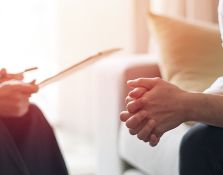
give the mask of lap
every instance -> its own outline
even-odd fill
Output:
[[[219,149],[223,151],[223,128],[216,127],[203,124],[200,124],[196,125],[192,128],[186,134],[183,138],[181,145],[186,147],[187,145],[191,148],[198,149],[211,149],[211,148],[215,149]]]
[[[220,128],[206,125],[202,124],[199,124],[192,128],[184,137],[181,144],[180,155],[180,170],[182,175],[190,173],[188,174],[194,175],[192,174],[200,175],[200,174],[204,175],[209,174],[207,175],[223,174],[223,128]]]
[[[14,153],[17,152],[13,158],[16,159],[16,158],[21,159],[18,164],[23,164],[28,170],[32,175],[40,174],[43,175],[49,175],[54,174],[66,175],[67,173],[65,165],[55,137],[53,131],[51,127],[38,107],[34,105],[30,105],[29,111],[26,115],[21,118],[1,118],[0,130],[4,130],[4,135],[0,136],[0,149],[6,149]],[[0,157],[4,157],[8,160],[9,156],[3,153]],[[3,147],[3,145],[7,145],[11,143],[7,148]],[[8,163],[8,164],[12,164],[12,161]],[[1,165],[1,159],[0,162]]]

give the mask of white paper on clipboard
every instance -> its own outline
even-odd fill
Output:
[[[110,55],[115,53],[121,50],[120,48],[113,48],[115,49],[111,49],[100,52],[95,55],[91,56],[84,60],[69,67],[54,75],[47,78],[39,83],[38,84],[39,88],[42,88],[46,86],[56,82],[74,73],[91,64],[103,58],[110,56]]]

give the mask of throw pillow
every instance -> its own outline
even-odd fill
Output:
[[[149,12],[149,24],[152,33],[155,37],[156,42],[158,46],[160,58],[160,65],[161,73],[164,79],[167,80],[181,88],[185,90],[192,91],[196,91],[200,92],[203,91],[211,85],[218,77],[223,75],[223,49],[221,46],[221,42],[219,30],[217,25],[213,24],[190,21],[183,19],[157,15]]]

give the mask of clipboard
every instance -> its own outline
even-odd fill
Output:
[[[54,75],[49,77],[42,81],[37,84],[38,85],[40,89],[51,84],[56,82],[78,71],[95,62],[100,60],[101,59],[109,56],[120,51],[122,49],[118,48],[112,48],[114,49],[105,50],[100,52],[85,59],[65,69]]]
[[[95,62],[100,60],[101,59],[109,56],[121,50],[120,48],[115,48],[113,49],[105,50],[100,52],[85,59],[65,69],[54,75],[49,77],[38,83],[36,84],[40,87],[38,88],[42,88],[46,86],[56,82],[78,71]],[[20,80],[11,80],[0,83],[0,87],[7,85],[24,84],[28,84]],[[32,67],[30,68],[16,74],[23,74],[38,69],[38,67]]]

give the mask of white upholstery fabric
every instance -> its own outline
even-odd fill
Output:
[[[120,154],[124,160],[125,160],[135,167],[149,175],[178,175],[178,166],[179,148],[182,137],[189,128],[189,127],[184,124],[173,130],[166,133],[162,138],[158,146],[154,148],[150,147],[149,144],[138,140],[136,137],[130,135],[128,131],[125,126],[121,128],[120,137]]]
[[[97,152],[97,175],[123,175],[124,167],[124,163],[119,154],[119,141],[118,137],[119,135],[120,121],[119,116],[120,112],[124,109],[124,104],[125,98],[128,92],[128,89],[126,85],[126,82],[129,77],[134,76],[131,78],[144,77],[152,77],[159,76],[158,72],[157,74],[158,69],[157,65],[154,65],[154,61],[155,57],[151,55],[134,55],[130,56],[117,55],[103,60],[95,64],[93,69],[94,71],[94,87],[91,87],[95,95],[94,100],[94,107],[93,116],[97,116],[96,136]]]
[[[122,175],[146,175],[138,170],[132,169],[131,169],[129,170],[128,170]]]
[[[219,77],[209,88],[204,91],[204,93],[218,94],[223,95],[223,77]]]

